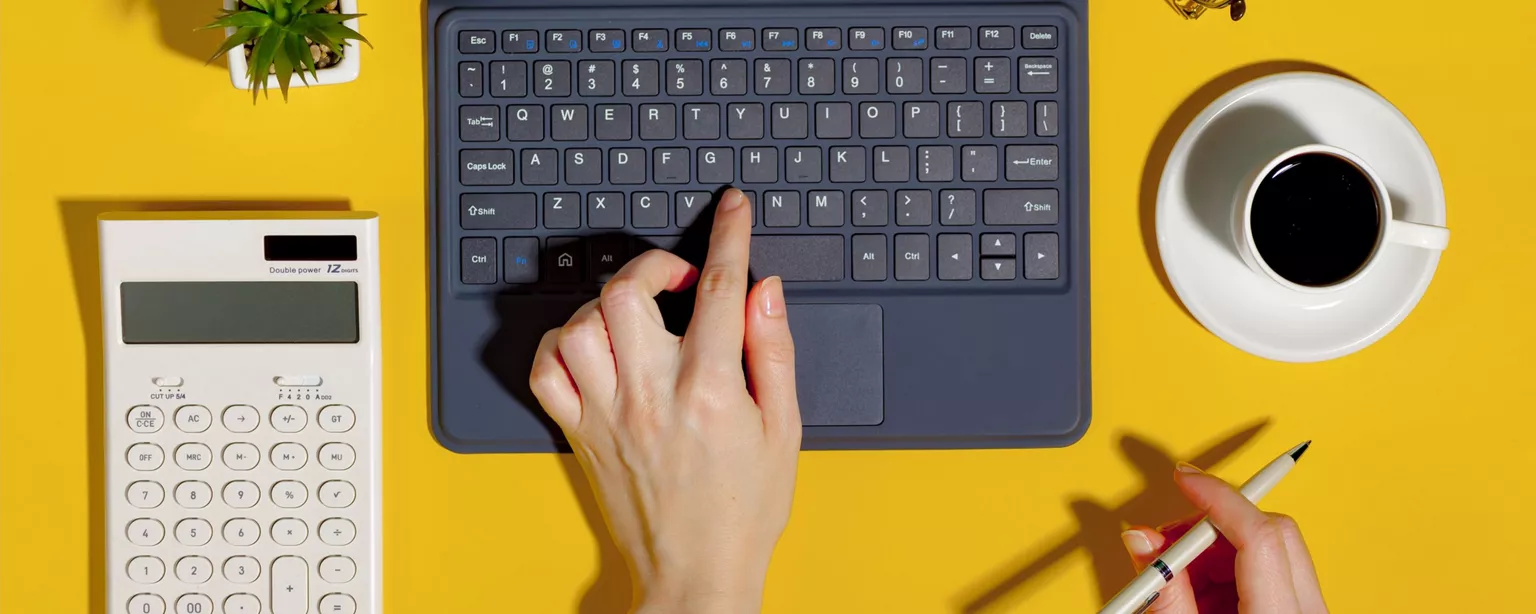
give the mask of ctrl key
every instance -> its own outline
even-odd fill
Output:
[[[498,278],[497,255],[498,248],[496,239],[487,237],[461,238],[461,262],[460,271],[462,284],[495,284]]]

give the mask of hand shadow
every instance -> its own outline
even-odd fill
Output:
[[[86,430],[88,523],[85,532],[88,536],[88,590],[91,612],[106,612],[105,555],[105,502],[104,411],[104,354],[97,219],[101,213],[135,211],[283,210],[320,210],[343,211],[350,209],[347,201],[333,200],[298,202],[270,201],[121,201],[66,199],[58,202],[58,213],[64,230],[82,335],[86,350],[83,389],[87,391],[87,401],[84,408]]]
[[[1240,85],[1259,78],[1286,72],[1317,72],[1359,81],[1351,76],[1331,67],[1303,61],[1279,60],[1252,64],[1234,69],[1215,78],[1198,89],[1181,103],[1165,123],[1157,135],[1144,163],[1139,192],[1138,206],[1143,246],[1150,265],[1164,290],[1188,317],[1193,317],[1177,296],[1163,267],[1157,242],[1156,217],[1158,191],[1170,153],[1185,130],[1202,111],[1219,98]],[[1207,211],[1200,218],[1208,232],[1227,232],[1219,222],[1221,216]],[[1234,177],[1230,179],[1233,191],[1240,177]],[[1206,193],[1216,189],[1208,185],[1200,191]]]
[[[1077,532],[1044,549],[1036,548],[1030,552],[1043,552],[1028,558],[1019,568],[999,581],[989,582],[978,590],[968,591],[958,610],[965,614],[977,614],[1018,598],[1014,593],[1026,589],[1030,582],[1081,549],[1086,550],[1092,559],[1100,604],[1106,602],[1134,577],[1134,571],[1119,537],[1125,526],[1136,524],[1155,526],[1189,516],[1195,512],[1174,484],[1175,456],[1133,433],[1120,438],[1120,448],[1127,461],[1144,477],[1143,490],[1117,506],[1109,507],[1089,499],[1074,499],[1068,503],[1078,521]],[[1215,467],[1252,441],[1270,422],[1265,419],[1224,437],[1206,447],[1187,461],[1201,468]]]
[[[160,38],[163,45],[177,54],[201,64],[206,63],[224,40],[223,29],[203,30],[199,28],[215,21],[223,4],[217,0],[117,0],[124,3],[124,12],[128,13],[143,7],[151,11],[157,20]],[[222,62],[212,62],[210,68],[226,70]]]

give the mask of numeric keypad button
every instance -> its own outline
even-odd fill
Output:
[[[247,405],[231,405],[224,410],[222,416],[222,423],[225,429],[234,433],[248,433],[254,431],[259,424],[260,420],[259,412],[254,407]]]
[[[175,453],[176,464],[184,470],[193,471],[200,471],[207,468],[212,463],[212,454],[208,446],[200,443],[188,443],[177,447]]]
[[[307,451],[301,444],[290,442],[276,444],[270,451],[270,462],[279,469],[285,471],[294,471],[302,468],[307,464],[308,456]]]
[[[319,527],[319,537],[326,544],[334,546],[343,546],[352,543],[356,536],[356,529],[354,524],[349,520],[341,518],[330,518],[323,521]]]
[[[279,507],[286,508],[299,508],[307,501],[308,494],[306,486],[298,481],[284,480],[273,485],[270,496],[270,500]]]
[[[280,433],[296,433],[301,431],[307,426],[308,416],[304,409],[295,405],[279,405],[272,410],[269,419],[271,426]]]
[[[257,559],[247,556],[235,556],[226,560],[223,565],[223,575],[228,581],[239,584],[250,584],[259,578],[261,566]]]
[[[206,582],[212,574],[212,566],[208,559],[200,556],[188,556],[178,560],[175,567],[176,577],[183,582],[191,584],[200,584]],[[212,608],[211,603],[207,606]]]
[[[308,527],[303,521],[295,518],[284,518],[274,522],[271,529],[271,537],[274,542],[284,546],[298,546],[308,539]]]
[[[132,521],[127,526],[126,535],[130,542],[138,546],[155,546],[162,542],[165,532],[163,524],[157,520],[146,518],[140,518]]]
[[[335,593],[326,595],[322,597],[319,603],[320,612],[324,614],[356,614],[356,604],[353,598],[345,594]]]
[[[319,461],[324,468],[335,471],[341,471],[351,468],[356,461],[355,450],[348,444],[333,441],[322,446],[319,451]]]
[[[328,583],[339,584],[351,581],[356,576],[356,563],[349,557],[337,555],[327,557],[321,560],[318,567],[318,572],[321,578]]]
[[[247,518],[236,518],[228,521],[222,526],[222,537],[226,543],[236,546],[249,546],[254,544],[259,540],[261,531],[259,523]]]
[[[194,518],[182,520],[176,524],[175,532],[177,541],[183,545],[190,546],[200,546],[205,545],[211,540],[212,530],[211,524],[207,520]]]
[[[164,452],[158,445],[147,443],[138,443],[131,446],[127,452],[127,459],[129,466],[136,470],[143,471],[152,471],[158,469],[163,465],[164,457]]]
[[[129,503],[135,507],[143,509],[150,509],[158,507],[163,501],[165,497],[164,488],[159,483],[151,481],[138,481],[129,485],[126,494]]]
[[[327,432],[336,433],[346,432],[352,429],[356,421],[355,412],[347,405],[329,405],[322,408],[317,417],[320,427]]]
[[[232,508],[245,509],[252,507],[260,501],[260,491],[255,483],[243,480],[230,482],[224,486],[222,496],[225,504]]]
[[[127,423],[131,430],[136,433],[145,434],[158,432],[162,428],[164,416],[163,412],[160,408],[150,405],[140,405],[130,409],[127,416]]]
[[[261,602],[256,596],[249,594],[242,593],[232,595],[227,598],[224,603],[224,614],[262,614]]]
[[[254,444],[241,442],[229,444],[222,449],[222,460],[226,467],[238,471],[246,471],[255,468],[259,463],[260,453]]]
[[[127,614],[165,614],[165,603],[163,599],[156,595],[146,593],[136,595],[129,599],[126,610]]]
[[[327,507],[336,508],[342,508],[349,507],[356,499],[356,489],[351,483],[343,480],[334,480],[323,483],[320,487],[318,493],[321,503]]]
[[[212,497],[212,489],[207,483],[199,481],[185,481],[177,485],[174,491],[175,502],[182,507],[188,509],[200,509],[207,506]]]
[[[129,560],[127,568],[127,575],[133,581],[144,584],[152,584],[160,581],[165,576],[165,566],[163,561],[157,557],[151,556],[139,556]]]
[[[186,405],[177,409],[175,416],[176,426],[182,431],[188,433],[201,433],[206,431],[211,423],[211,413],[206,407],[199,405]]]

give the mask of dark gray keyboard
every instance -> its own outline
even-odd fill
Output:
[[[452,227],[438,229],[453,254],[453,292],[560,291],[599,284],[646,248],[673,249],[727,185],[745,190],[755,207],[752,274],[851,290],[926,287],[1012,291],[1060,288],[1068,263],[1069,149],[1063,58],[1064,26],[1053,21],[966,15],[936,21],[890,16],[788,20],[701,15],[695,18],[613,22],[600,20],[483,19],[461,26],[438,45],[455,71],[438,73],[438,206],[456,208]]]

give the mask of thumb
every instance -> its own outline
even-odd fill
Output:
[[[1179,571],[1145,611],[1149,614],[1198,614],[1197,601],[1188,574]],[[1136,571],[1140,573],[1157,558],[1173,541],[1154,529],[1143,527],[1134,527],[1122,533],[1122,540],[1133,561]]]
[[[795,349],[787,318],[781,278],[770,277],[757,284],[748,298],[744,349],[748,380],[756,400],[762,412],[765,430],[771,436],[792,438],[797,449],[801,434],[801,419],[798,402],[795,375]]]

